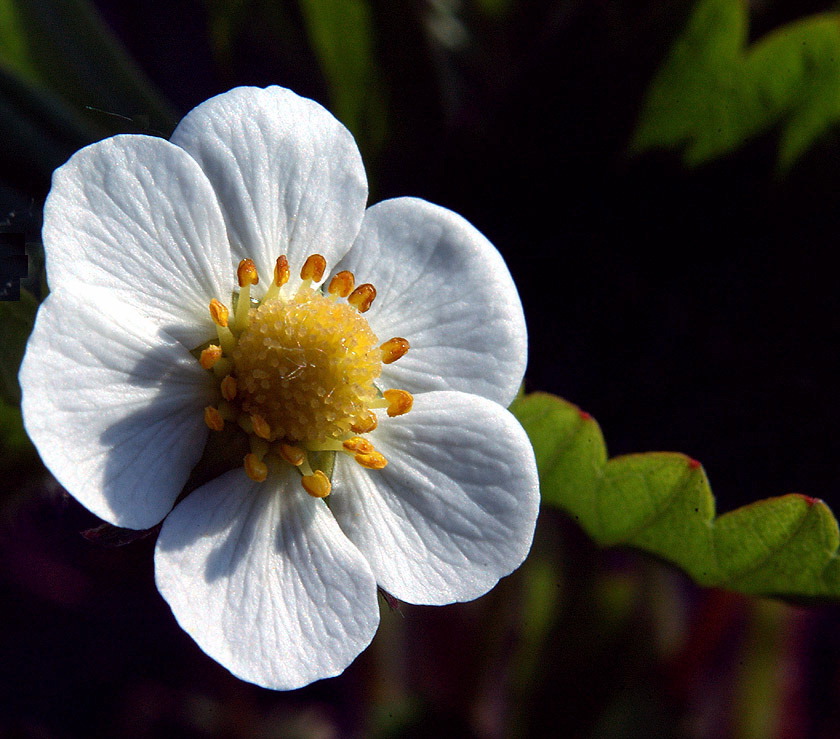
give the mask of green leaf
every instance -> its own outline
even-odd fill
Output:
[[[743,145],[747,140],[776,126],[780,127],[779,166],[787,169],[821,136],[840,120],[840,14],[828,13],[811,16],[783,26],[747,47],[749,4],[739,0],[700,0],[649,88],[630,148],[637,152],[653,149],[682,149],[685,162],[692,166],[714,159]]]
[[[376,70],[374,29],[369,4],[364,0],[298,0],[311,45],[318,59],[328,84],[333,112],[352,131],[364,153],[366,149],[377,150],[384,138],[386,108],[383,96],[383,87]]]
[[[681,568],[701,585],[721,587],[744,593],[796,598],[840,599],[840,560],[836,554],[840,540],[837,522],[828,507],[820,500],[796,494],[766,499],[716,517],[714,499],[703,468],[697,461],[678,453],[643,453],[609,458],[597,421],[577,407],[557,397],[541,392],[518,398],[511,407],[534,443],[544,503],[566,510],[600,546],[624,545],[642,549]]]
[[[36,299],[24,289],[20,290],[20,300],[0,302],[0,399],[14,405],[20,403],[20,389],[17,378],[18,370],[22,360],[28,338],[32,330],[38,306]]]

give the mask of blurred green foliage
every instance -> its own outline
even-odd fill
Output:
[[[364,149],[378,149],[384,138],[386,124],[386,109],[381,83],[378,76],[371,11],[366,0],[300,0],[300,7],[312,47],[319,59],[323,74],[328,83],[333,112],[354,134]]]
[[[0,151],[0,170],[3,174],[4,185],[23,194],[40,191],[54,169],[63,164],[73,151],[110,134],[125,131],[127,122],[137,129],[171,130],[177,120],[176,115],[126,53],[86,0],[0,0],[0,132],[4,145]]]
[[[271,29],[271,34],[288,48],[277,50],[282,54],[313,55],[328,89],[330,109],[354,134],[363,152],[375,152],[381,145],[387,129],[387,110],[377,56],[375,30],[370,3],[365,0],[298,0],[288,3],[253,0],[204,0],[207,9],[214,53],[218,65],[225,75],[231,75],[237,51],[248,32],[255,28]],[[308,48],[298,48],[299,40],[294,27],[297,13],[302,23]]]
[[[0,0],[0,52],[0,64],[8,72],[43,91],[48,90],[64,101],[82,106],[98,106],[125,115],[143,114],[159,122],[172,121],[175,117],[174,111],[155,91],[150,83],[132,61],[86,0]]]
[[[731,152],[755,136],[778,126],[780,132],[778,163],[781,170],[788,170],[811,145],[840,121],[840,13],[825,13],[801,19],[776,29],[750,46],[748,42],[750,5],[742,0],[699,0],[685,28],[650,85],[630,148],[638,152],[654,149],[682,149],[685,162],[695,166]]]
[[[35,298],[26,289],[21,289],[19,301],[0,302],[0,358],[0,400],[8,404],[18,405],[20,401],[20,389],[17,378],[18,368],[22,360],[27,340],[34,324],[38,304]]]
[[[38,304],[34,297],[25,289],[21,289],[19,301],[0,302],[0,386],[0,470],[18,469],[35,458],[34,448],[25,433],[19,407],[20,397],[20,389],[17,377],[18,368],[22,359],[28,337],[32,329]]]
[[[642,549],[682,568],[700,585],[727,588],[741,593],[799,598],[840,599],[840,559],[837,555],[840,536],[836,519],[823,501],[794,494],[771,498],[747,505],[715,518],[715,502],[701,464],[681,454],[659,452],[619,456],[608,460],[603,437],[595,420],[575,406],[547,393],[533,393],[517,400],[512,408],[533,441],[539,467],[543,502],[567,511],[596,542],[604,546],[626,545]]]

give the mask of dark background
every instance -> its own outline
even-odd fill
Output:
[[[371,1],[388,121],[384,140],[364,151],[372,183],[371,202],[403,194],[423,197],[465,215],[499,247],[519,285],[529,325],[530,355],[525,387],[558,393],[598,418],[612,454],[657,450],[681,451],[703,462],[722,512],[760,498],[798,491],[839,507],[837,417],[840,410],[836,245],[840,229],[840,141],[834,131],[821,139],[785,177],[776,168],[777,130],[761,135],[731,156],[687,170],[675,152],[630,156],[628,146],[647,86],[691,8],[686,1],[515,2],[505,17],[489,18],[464,1],[457,16],[469,31],[469,42],[454,51],[437,45],[424,26],[428,3]],[[176,626],[152,582],[152,539],[114,550],[96,547],[77,534],[97,522],[32,466],[15,479],[16,494],[7,508],[0,548],[3,564],[2,729],[25,736],[213,736],[456,735],[502,736],[514,725],[522,733],[570,736],[739,736],[725,690],[754,626],[771,620],[779,641],[772,669],[788,658],[784,736],[836,736],[838,630],[835,608],[793,609],[695,589],[675,573],[634,554],[597,552],[561,514],[545,513],[537,545],[587,577],[633,585],[632,602],[614,633],[572,596],[591,597],[591,586],[563,582],[563,610],[544,650],[556,658],[522,693],[510,692],[509,641],[521,638],[508,611],[521,604],[521,582],[508,582],[479,603],[440,609],[411,608],[386,618],[373,646],[342,677],[290,694],[274,694],[238,682],[204,656]],[[243,19],[228,59],[220,61],[211,41],[206,3],[197,0],[95,1],[105,21],[179,116],[208,97],[240,84],[281,84],[330,106],[329,92],[294,3],[281,3],[276,29]],[[37,231],[38,211],[50,184],[44,172],[9,168],[4,178],[20,230]],[[752,37],[810,12],[827,10],[829,3],[777,1],[754,7]],[[663,591],[686,611],[659,618],[649,600]],[[667,654],[656,646],[669,624],[683,633],[682,647]],[[168,134],[166,121],[150,121],[150,128]],[[132,119],[144,111],[113,110]]]

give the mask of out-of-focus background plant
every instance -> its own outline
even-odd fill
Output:
[[[818,0],[612,0],[146,0],[0,0],[0,231],[26,236],[30,269],[19,300],[0,304],[0,733],[21,736],[315,736],[834,737],[840,735],[840,578],[834,509],[840,508],[840,449],[834,429],[840,413],[840,321],[835,246],[840,230],[840,14]],[[523,567],[478,602],[443,608],[385,607],[375,643],[342,676],[290,693],[273,693],[238,681],[204,655],[179,628],[153,587],[152,537],[116,547],[80,536],[98,522],[60,490],[41,466],[21,427],[16,371],[44,282],[39,237],[41,210],[53,170],[83,145],[122,131],[168,136],[180,116],[202,100],[239,84],[281,84],[325,104],[354,132],[363,152],[375,200],[409,193],[462,212],[500,248],[520,288],[529,324],[531,349],[525,396],[513,405],[538,450],[544,506],[532,555]]]

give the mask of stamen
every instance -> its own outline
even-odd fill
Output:
[[[343,444],[344,449],[351,452],[355,452],[363,454],[370,454],[375,452],[375,448],[371,442],[361,437],[353,437],[344,441]]]
[[[267,478],[268,468],[264,462],[258,459],[257,455],[250,453],[244,457],[244,466],[247,476],[256,482],[263,482]]]
[[[275,299],[279,293],[280,288],[288,282],[290,278],[290,270],[287,259],[285,255],[281,255],[276,261],[273,280],[269,286],[264,297],[263,302]]]
[[[360,313],[366,312],[371,306],[376,296],[376,291],[373,285],[369,283],[365,283],[354,289],[347,299],[349,303],[358,309]]]
[[[277,454],[285,461],[291,465],[296,466],[302,465],[306,458],[306,454],[304,450],[299,447],[281,442],[276,448]]]
[[[378,422],[376,415],[372,411],[367,411],[366,414],[359,417],[350,426],[351,431],[357,434],[362,434],[369,433],[377,428]]]
[[[304,452],[303,461],[298,466],[301,473],[304,477],[310,476],[314,475],[313,469],[310,465],[308,458]]]
[[[355,461],[365,468],[377,470],[382,469],[388,464],[387,459],[380,453],[376,451],[369,453],[357,453],[354,457]]]
[[[269,451],[269,445],[267,441],[252,435],[249,438],[249,444],[252,454],[254,454],[258,460],[263,461],[266,455]]]
[[[209,308],[211,316],[215,324],[219,327],[228,327],[229,317],[229,310],[220,301],[215,298],[213,298],[210,303]]]
[[[269,425],[262,416],[255,414],[251,414],[250,418],[253,431],[253,433],[262,438],[267,440],[271,440],[271,430]]]
[[[389,365],[399,359],[407,353],[410,347],[409,343],[406,339],[399,337],[395,337],[382,344],[380,348],[382,352],[382,362]]]
[[[300,269],[301,285],[296,293],[279,300],[279,291],[291,279],[287,256],[277,258],[272,281],[261,301],[251,301],[251,286],[260,282],[254,261],[243,258],[236,271],[240,290],[232,310],[215,298],[208,306],[220,339],[200,352],[199,362],[218,378],[221,397],[217,405],[205,408],[204,417],[207,427],[220,432],[228,422],[237,424],[248,436],[250,451],[242,460],[247,477],[261,483],[278,458],[300,470],[303,488],[313,497],[323,498],[331,494],[331,482],[323,470],[312,469],[319,452],[346,452],[367,469],[382,469],[389,463],[363,435],[377,428],[376,408],[386,408],[390,417],[409,412],[414,398],[404,390],[387,390],[380,397],[374,381],[380,376],[382,364],[391,364],[409,351],[409,341],[398,336],[380,344],[362,314],[371,307],[377,292],[370,282],[356,286],[352,271],[340,271],[329,282],[326,295],[312,286],[324,279],[327,263],[321,254],[311,254]],[[348,431],[358,435],[347,439]]]
[[[230,401],[235,399],[237,391],[237,383],[235,377],[228,375],[221,381],[220,386],[221,394],[225,400]]]
[[[304,475],[301,479],[302,484],[307,493],[311,496],[317,498],[325,498],[331,493],[331,484],[328,478],[321,470],[317,470],[311,475]]]
[[[212,369],[217,362],[222,358],[222,348],[217,345],[210,345],[202,351],[199,361],[202,367],[207,370]]]
[[[311,254],[306,260],[301,270],[300,276],[302,280],[316,282],[321,280],[326,269],[326,260],[321,254]]]
[[[280,255],[276,261],[274,272],[274,284],[279,288],[286,284],[290,278],[290,270],[287,258],[285,255]]]
[[[413,396],[406,391],[395,389],[384,390],[383,396],[388,403],[387,410],[388,417],[396,417],[408,413],[411,409],[413,405]]]
[[[249,320],[249,312],[251,305],[251,285],[259,282],[258,274],[254,262],[249,259],[242,259],[237,270],[237,275],[240,291],[235,312],[235,329],[240,332],[247,328]]]
[[[219,378],[223,378],[230,374],[233,368],[233,364],[232,360],[226,357],[222,356],[213,366],[212,370],[215,376]],[[229,329],[222,329],[218,326],[219,330],[223,330],[229,333]]]
[[[237,272],[238,283],[240,287],[244,287],[259,283],[259,279],[255,264],[251,259],[242,259],[238,267]]]
[[[235,422],[239,417],[239,413],[229,402],[222,400],[218,405],[218,411],[221,417],[226,421]]]
[[[217,333],[222,350],[229,355],[236,346],[236,340],[229,328],[229,309],[214,297],[209,304],[210,315],[217,327]]]
[[[330,294],[338,297],[345,298],[353,291],[355,280],[353,273],[348,271],[341,271],[333,277],[329,284],[328,291]]]
[[[218,409],[212,406],[207,406],[204,411],[204,420],[206,425],[213,431],[222,431],[224,427],[224,420]]]

